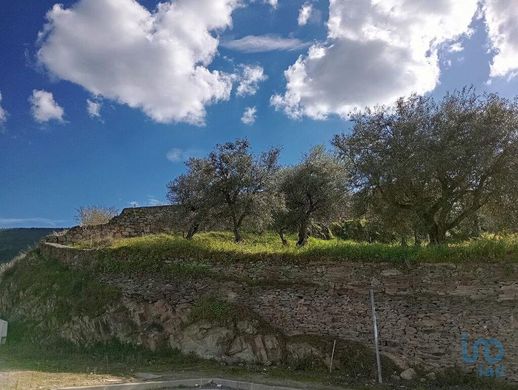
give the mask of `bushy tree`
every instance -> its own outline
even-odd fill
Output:
[[[215,213],[212,202],[212,198],[209,190],[212,177],[210,167],[206,159],[192,158],[187,161],[186,165],[188,169],[187,173],[181,175],[168,184],[168,198],[171,203],[179,206],[178,213],[178,217],[183,225],[187,226],[186,238],[191,239],[199,230],[204,223],[208,223],[211,219],[211,214]]]
[[[325,151],[324,147],[318,146],[311,150],[301,163],[293,167],[283,170],[279,183],[279,191],[285,198],[286,211],[278,217],[281,226],[283,221],[287,224],[296,226],[298,234],[297,246],[302,246],[306,244],[311,223],[330,222],[345,205],[347,194],[345,186],[346,180],[346,171],[343,164]]]
[[[215,218],[227,221],[232,229],[236,242],[241,241],[241,230],[245,222],[255,226],[263,227],[271,222],[271,215],[279,201],[273,184],[278,165],[279,149],[271,149],[255,159],[250,150],[250,146],[248,140],[238,140],[220,145],[204,159],[191,159],[187,164],[188,172],[178,178],[169,185],[168,197],[172,202],[180,205],[190,217],[190,231],[197,231],[201,223]]]
[[[478,94],[470,87],[447,95],[439,102],[430,97],[412,96],[407,99],[400,99],[394,107],[369,109],[352,116],[354,126],[351,134],[336,135],[332,143],[351,170],[351,184],[356,192],[361,191],[372,200],[381,202],[387,219],[405,213],[415,218],[416,225],[426,231],[431,244],[445,243],[447,233],[472,217],[493,200],[503,197],[512,188],[517,189],[518,175],[515,169],[518,156],[518,102],[512,102],[493,94]]]
[[[114,217],[118,214],[117,210],[111,207],[93,206],[85,206],[77,209],[75,218],[78,222],[80,226],[92,226],[99,225],[107,223]]]

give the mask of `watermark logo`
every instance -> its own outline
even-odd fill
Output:
[[[461,352],[463,360],[466,364],[477,364],[478,362],[477,371],[478,375],[484,377],[505,377],[505,367],[501,362],[505,356],[505,350],[503,344],[498,339],[492,338],[478,338],[471,343],[471,353],[469,353],[469,334],[463,333],[461,336]],[[482,352],[483,360],[478,357],[482,348]]]

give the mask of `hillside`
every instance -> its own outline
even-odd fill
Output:
[[[8,261],[18,254],[22,250],[24,250],[34,245],[43,237],[59,229],[51,228],[15,228],[13,229],[0,229],[0,263]]]
[[[374,384],[376,376],[375,356],[372,347],[372,317],[368,291],[373,288],[380,327],[383,375],[389,388],[414,389],[496,390],[517,388],[494,379],[518,380],[518,360],[509,353],[518,343],[513,317],[518,299],[517,236],[488,237],[439,248],[402,248],[396,245],[357,243],[349,241],[311,238],[304,249],[294,246],[295,236],[287,235],[290,246],[283,246],[274,233],[244,234],[242,243],[234,243],[231,232],[204,232],[189,241],[178,235],[157,234],[140,237],[68,243],[45,242],[0,272],[0,317],[9,321],[10,331],[6,345],[0,349],[0,359],[12,368],[40,365],[51,367],[53,371],[66,370],[131,375],[133,370],[152,369],[196,369],[248,375],[259,372],[266,378],[281,377],[316,381],[315,390],[331,385],[357,389]],[[492,360],[493,378],[480,379],[471,374],[480,368],[458,353],[462,343],[481,342],[479,337],[492,337],[506,352],[503,364],[498,356]],[[403,380],[409,366],[416,370],[413,379]]]

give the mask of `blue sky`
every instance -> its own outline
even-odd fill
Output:
[[[512,97],[518,90],[518,36],[511,23],[518,18],[518,4],[504,0],[477,0],[425,2],[418,0],[357,1],[237,0],[176,0],[157,7],[158,1],[112,0],[62,1],[62,7],[46,0],[4,1],[0,18],[0,227],[43,226],[73,226],[75,208],[93,204],[123,208],[135,203],[149,205],[165,202],[166,184],[184,170],[183,160],[192,155],[206,155],[215,144],[247,136],[257,153],[271,146],[282,147],[282,164],[296,163],[313,144],[328,144],[334,134],[349,130],[347,112],[373,104],[390,104],[396,97],[415,92],[442,96],[446,91],[466,85]]]

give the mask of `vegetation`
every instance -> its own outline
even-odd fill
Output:
[[[118,267],[118,271],[131,269],[135,272],[162,272],[164,267],[178,273],[177,266],[166,262],[173,257],[187,259],[185,266],[195,274],[199,272],[208,272],[204,265],[205,261],[253,261],[260,260],[283,261],[308,261],[315,260],[407,263],[422,262],[518,262],[518,235],[501,236],[487,235],[480,239],[452,243],[447,246],[403,247],[396,244],[371,243],[337,239],[326,240],[310,237],[305,247],[283,246],[274,233],[264,233],[260,235],[249,233],[243,234],[243,243],[235,243],[231,232],[201,232],[191,240],[185,240],[179,235],[152,235],[134,238],[113,240],[102,252],[106,267]],[[298,237],[292,233],[286,239],[295,241]]]
[[[47,228],[16,228],[14,229],[0,229],[0,263],[8,261],[17,255],[21,251],[28,249],[35,244],[42,238],[52,233],[52,232],[61,229]]]
[[[188,172],[169,184],[169,200],[180,205],[189,240],[198,230],[231,229],[237,242],[241,241],[241,228],[254,226],[259,233],[267,228],[277,231],[284,245],[286,232],[298,232],[297,246],[305,246],[312,225],[320,226],[320,232],[328,231],[330,222],[342,223],[344,219],[363,219],[382,232],[369,238],[398,239],[404,247],[411,236],[416,246],[427,240],[430,245],[444,244],[448,240],[477,237],[483,232],[518,232],[518,101],[512,102],[493,94],[478,94],[470,87],[446,95],[440,102],[431,97],[415,96],[399,99],[394,107],[379,107],[352,114],[352,133],[336,135],[332,142],[337,156],[328,155],[322,147],[314,148],[300,164],[279,170],[277,163],[280,150],[272,149],[255,160],[249,150],[249,141],[241,140],[218,146],[207,158],[190,160],[187,164]]]
[[[351,171],[350,186],[358,196],[363,197],[381,219],[395,221],[397,225],[406,224],[406,228],[419,233],[427,233],[431,244],[441,244],[445,242],[447,233],[475,215],[487,204],[498,201],[507,195],[514,195],[518,188],[518,104],[494,95],[478,95],[471,89],[465,89],[447,95],[438,103],[431,97],[412,96],[408,99],[400,99],[393,109],[379,108],[354,115],[352,119],[354,126],[352,134],[337,135],[332,142]]]
[[[319,146],[314,148],[299,165],[284,170],[279,180],[278,188],[286,203],[285,211],[279,213],[280,221],[276,222],[283,243],[286,244],[283,232],[291,227],[296,227],[298,234],[297,246],[304,246],[307,242],[310,225],[315,222],[329,223],[339,212],[346,200],[345,184],[346,180],[346,172],[342,164],[332,156],[327,153],[323,147]]]
[[[107,307],[111,304],[118,301],[120,297],[119,289],[100,283],[92,274],[85,272],[75,272],[56,260],[43,258],[33,251],[22,260],[17,262],[14,266],[8,269],[1,275],[0,294],[14,300],[10,306],[22,308],[31,303],[18,294],[10,294],[11,289],[22,291],[32,298],[32,302],[48,303],[44,306],[51,312],[44,312],[41,307],[27,307],[35,323],[25,325],[39,327],[51,324],[44,321],[38,324],[38,321],[51,317],[62,323],[74,316],[87,315],[92,317],[104,313]],[[48,332],[46,338],[53,338],[52,332]],[[10,313],[2,313],[8,316]],[[50,331],[53,329],[44,329]]]
[[[110,220],[118,214],[117,210],[114,208],[98,206],[87,206],[78,208],[76,214],[76,219],[80,226],[92,226],[104,224],[108,223]]]
[[[245,221],[260,227],[270,221],[272,209],[276,207],[276,199],[272,184],[274,176],[278,169],[278,163],[279,149],[271,149],[255,160],[249,149],[249,144],[247,140],[239,140],[221,145],[217,145],[215,150],[205,159],[191,159],[187,164],[189,172],[179,177],[168,185],[169,190],[168,197],[172,202],[180,205],[189,224],[187,238],[191,238],[198,229],[200,224],[209,216],[227,221],[232,230],[236,242],[241,241],[241,229]]]

